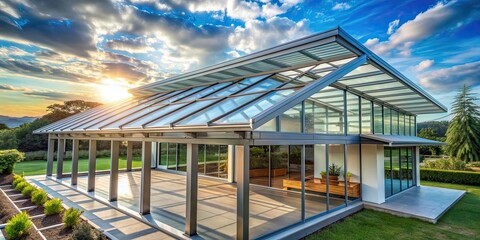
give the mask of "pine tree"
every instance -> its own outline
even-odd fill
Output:
[[[480,161],[480,114],[479,107],[474,102],[479,99],[471,93],[471,88],[466,85],[460,90],[455,98],[453,105],[452,112],[454,116],[449,126],[446,134],[448,139],[446,139],[447,145],[446,150],[449,155],[465,162],[476,161]]]

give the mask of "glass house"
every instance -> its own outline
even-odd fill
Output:
[[[329,222],[340,219],[363,208],[362,202],[382,203],[388,198],[405,190],[419,185],[419,157],[418,146],[441,144],[415,136],[417,115],[446,112],[447,108],[425,91],[353,38],[339,27],[242,57],[131,89],[132,98],[94,108],[38,129],[35,134],[49,134],[49,152],[47,164],[47,176],[59,179],[65,176],[62,168],[64,141],[73,141],[73,151],[78,151],[78,141],[90,141],[90,158],[88,176],[88,191],[95,191],[95,161],[96,141],[112,141],[109,201],[116,201],[118,196],[118,160],[120,143],[130,142],[142,142],[142,161],[139,212],[144,215],[152,214],[152,202],[157,196],[150,192],[152,171],[168,174],[178,174],[185,177],[185,209],[180,231],[189,236],[206,234],[197,228],[199,215],[198,200],[199,180],[206,178],[235,188],[234,225],[222,235],[240,239],[277,237],[312,232]],[[272,200],[289,210],[278,214],[260,210]],[[78,172],[78,155],[73,154],[71,184],[77,184]],[[53,174],[54,155],[57,151],[57,173]],[[131,167],[131,152],[126,154]],[[264,201],[251,201],[255,197]]]

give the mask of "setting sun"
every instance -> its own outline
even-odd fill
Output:
[[[102,100],[107,102],[111,102],[121,100],[132,96],[128,91],[129,85],[128,87],[128,83],[125,80],[121,79],[104,79],[102,80],[102,84],[100,87],[100,92],[99,94]]]

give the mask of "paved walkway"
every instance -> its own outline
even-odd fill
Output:
[[[388,212],[400,216],[417,218],[429,222],[436,223],[441,216],[451,207],[464,196],[466,192],[462,190],[457,190],[425,186],[420,186],[405,191],[391,197],[381,204],[365,203],[366,208]]]
[[[107,205],[97,201],[90,197],[52,180],[41,177],[36,178],[30,178],[27,180],[42,188],[51,196],[57,198],[62,199],[64,204],[68,206],[86,210],[83,215],[91,224],[98,228],[102,229],[108,234],[118,239],[140,239],[144,240],[149,239],[161,240],[166,239],[175,239],[168,235],[148,225],[143,222],[129,216]]]

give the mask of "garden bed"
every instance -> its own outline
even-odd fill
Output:
[[[35,205],[30,196],[23,196],[21,192],[14,189],[7,184],[11,184],[14,179],[12,174],[5,176],[0,176],[0,181],[2,184],[0,196],[0,224],[4,224],[15,215],[19,213],[19,209],[26,212],[31,219],[32,225],[29,229],[28,234],[18,239],[31,239],[35,240],[39,239],[67,239],[71,238],[75,230],[72,228],[66,228],[63,222],[64,211],[68,212],[62,206],[62,202],[58,200],[56,211],[47,217],[44,213],[47,206],[37,202],[39,206]],[[99,231],[90,225],[84,220],[81,218],[77,221],[87,225],[86,230],[90,230],[91,234],[97,239],[108,239]],[[37,189],[35,191],[43,192],[43,201],[50,200],[46,193],[33,186]],[[1,230],[6,237],[5,228]],[[38,216],[36,217],[32,219],[32,216]],[[39,196],[35,194],[32,196]]]

